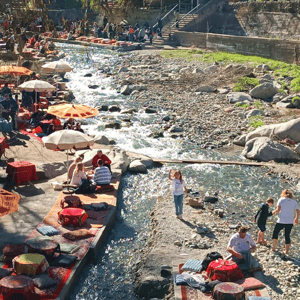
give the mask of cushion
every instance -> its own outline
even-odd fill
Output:
[[[103,211],[108,209],[109,207],[109,205],[105,202],[101,202],[103,203],[96,203],[92,204],[92,209],[96,211]]]
[[[76,252],[80,247],[76,245],[72,244],[62,243],[60,243],[60,250],[62,253],[66,253],[70,254]]]
[[[60,255],[53,261],[51,263],[52,266],[69,267],[73,262],[77,260],[77,257],[72,255],[66,254],[62,255]]]
[[[1,279],[12,274],[13,270],[14,269],[6,269],[0,268],[0,279]]]
[[[64,234],[63,233],[63,237],[67,238],[68,239],[73,240],[85,238],[89,237],[94,236],[89,230],[85,229],[80,229],[78,230],[70,231]]]
[[[37,231],[44,235],[52,236],[53,235],[58,235],[59,233],[59,231],[53,227],[51,226],[42,226],[37,228]]]
[[[98,219],[101,213],[97,212],[93,210],[89,210],[91,211],[87,211],[88,217],[88,218],[96,220]]]
[[[187,271],[200,272],[202,267],[202,261],[193,259],[189,259],[182,267],[181,270],[183,271]]]
[[[249,296],[248,298],[247,296],[247,300],[271,300],[271,298],[267,297],[253,296]]]
[[[49,275],[45,274],[40,274],[42,275],[37,276],[33,279],[34,283],[34,285],[40,289],[45,289],[53,286],[57,284],[55,280],[52,279]]]
[[[25,253],[25,245],[23,244],[8,244],[4,247],[3,251],[3,255],[2,260],[5,262],[11,262],[13,258],[24,253]]]
[[[245,291],[248,290],[253,290],[266,287],[264,286],[266,285],[259,280],[253,277],[248,277],[250,278],[244,278],[237,281],[235,283],[239,284],[243,286]]]

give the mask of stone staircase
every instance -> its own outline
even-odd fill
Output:
[[[176,21],[175,17],[167,24],[163,27],[162,32],[162,38],[158,38],[153,40],[153,45],[160,47],[164,45],[177,46],[178,42],[174,38],[173,34],[177,31],[197,31],[197,25],[203,20],[209,16],[216,12],[219,6],[220,0],[210,0],[208,5],[204,4],[194,11],[198,13],[191,14],[185,15],[187,14],[180,14],[180,20],[178,23],[178,28],[174,25]]]

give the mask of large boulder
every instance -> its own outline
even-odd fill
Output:
[[[102,135],[98,136],[96,136],[95,140],[94,138],[94,142],[100,144],[105,145],[109,145],[109,140],[106,136]]]
[[[127,154],[124,150],[119,149],[115,149],[113,153],[115,155],[111,158],[110,158],[112,161],[111,168],[113,172],[121,173],[125,173],[127,170],[130,163],[130,160]]]
[[[298,118],[285,123],[266,125],[258,128],[252,132],[251,132],[247,135],[246,142],[256,137],[271,137],[274,135],[280,139],[284,139],[288,137],[296,142],[300,142],[300,118]]]
[[[278,91],[280,90],[271,83],[264,83],[257,86],[250,91],[250,95],[255,98],[263,99],[264,100],[273,97],[276,93],[280,92]]]
[[[249,102],[253,102],[253,101],[252,97],[248,94],[243,92],[229,92],[226,97],[230,104],[231,103],[236,103],[241,102],[239,103]]]
[[[267,162],[272,160],[277,161],[292,161],[299,160],[300,156],[290,149],[278,143],[267,137],[259,137],[251,139],[247,142],[243,151],[242,155],[249,159]]]
[[[130,95],[131,91],[130,87],[127,85],[123,85],[125,86],[122,86],[120,92],[122,93],[120,94],[126,95]]]
[[[264,115],[264,111],[262,110],[256,109],[252,109],[254,110],[249,111],[246,116],[249,120],[250,117],[257,116],[262,116]]]
[[[135,160],[131,162],[128,168],[129,171],[133,173],[147,173],[147,169],[145,165],[139,160]]]

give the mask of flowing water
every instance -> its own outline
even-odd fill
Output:
[[[235,160],[242,160],[243,158],[197,148],[187,140],[178,140],[167,138],[155,139],[147,137],[157,126],[158,121],[166,112],[161,111],[157,116],[143,114],[138,102],[134,101],[129,97],[124,97],[115,90],[112,79],[105,76],[101,70],[109,68],[112,70],[118,67],[119,62],[126,57],[105,50],[67,45],[61,47],[68,55],[65,59],[74,67],[74,71],[66,76],[70,81],[67,85],[73,92],[76,98],[76,102],[92,106],[96,106],[117,104],[122,108],[135,108],[139,111],[132,119],[132,125],[124,127],[119,130],[103,128],[108,116],[112,120],[123,122],[124,114],[101,112],[98,117],[84,122],[83,129],[90,134],[102,134],[116,141],[117,147],[145,154],[155,158]],[[158,196],[165,194],[170,188],[167,176],[170,166],[165,166],[161,168],[149,170],[149,174],[137,175],[127,174],[122,178],[118,201],[117,219],[99,257],[98,265],[90,265],[85,268],[71,297],[73,299],[137,299],[133,291],[133,267],[138,260],[147,240],[149,234],[150,220],[149,214],[154,206]],[[219,191],[220,200],[218,206],[224,209],[229,222],[234,223],[240,222],[246,224],[252,223],[253,217],[260,204],[270,197],[278,198],[283,188],[293,188],[292,181],[289,186],[282,184],[279,177],[266,175],[266,170],[262,168],[239,166],[230,166],[206,164],[204,165],[177,165],[182,171],[189,188],[196,192],[202,189],[214,192]],[[291,254],[299,258],[299,226],[293,229],[293,242]],[[269,222],[269,228],[273,227],[275,218],[271,218]],[[89,89],[88,85],[99,85],[98,89]],[[83,77],[86,73],[91,73],[93,77]],[[267,238],[271,238],[269,229]]]

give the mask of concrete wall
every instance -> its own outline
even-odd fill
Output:
[[[300,58],[300,53],[299,49],[300,43],[295,41],[249,37],[240,37],[228,35],[213,34],[209,34],[197,32],[186,32],[178,31],[174,33],[174,38],[183,46],[195,46],[200,48],[204,48],[237,53],[247,55],[255,55],[291,63],[298,62],[298,58]]]

